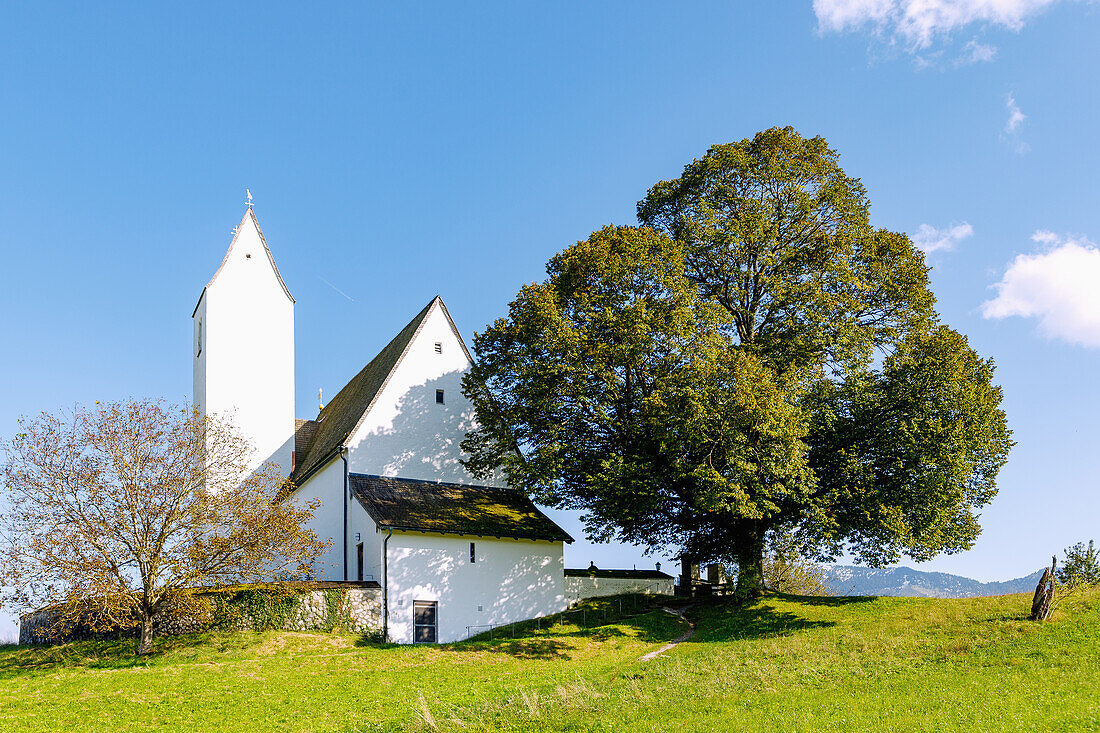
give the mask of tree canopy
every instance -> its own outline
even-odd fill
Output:
[[[797,533],[799,545],[822,559],[850,549],[862,560],[880,565],[906,554],[918,559],[971,546],[979,531],[975,512],[996,494],[995,478],[1012,445],[991,361],[980,358],[960,335],[938,321],[923,256],[904,234],[871,228],[865,189],[839,167],[838,156],[821,138],[807,139],[784,127],[736,143],[714,146],[673,181],[659,182],[637,206],[641,228],[608,227],[551,259],[546,282],[524,286],[504,317],[473,339],[478,362],[466,377],[465,391],[475,405],[479,426],[465,441],[469,468],[479,475],[502,469],[511,483],[556,506],[581,509],[590,535],[597,539],[619,538],[657,549],[676,548],[684,561],[731,560],[739,566],[738,593],[751,596],[762,589],[765,537],[776,529]]]
[[[227,421],[186,408],[149,401],[133,400],[75,407],[72,411],[20,420],[20,432],[3,446],[4,460],[0,465],[6,506],[0,514],[0,584],[8,586],[2,600],[24,612],[51,605],[59,626],[77,619],[95,629],[140,626],[139,654],[151,650],[153,622],[169,605],[187,604],[187,589],[270,579],[279,575],[305,573],[326,545],[304,526],[317,506],[274,501],[284,481],[274,464],[248,471],[252,447]]]

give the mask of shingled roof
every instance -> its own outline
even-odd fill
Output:
[[[674,577],[658,570],[627,570],[611,569],[607,570],[599,569],[574,569],[566,568],[564,572],[566,577],[582,577],[628,579],[672,579]]]
[[[318,423],[315,420],[295,419],[295,429],[294,438],[295,454],[294,467],[303,465],[308,453],[308,450]]]
[[[387,382],[391,374],[397,366],[437,300],[443,301],[437,296],[380,351],[320,412],[302,460],[297,462],[289,481],[295,484],[326,461],[334,451],[346,442]],[[302,450],[296,446],[296,454],[302,455]]]
[[[349,474],[349,485],[351,492],[375,522],[384,528],[438,533],[573,542],[572,538],[536,507],[524,493],[512,489],[355,474]]]

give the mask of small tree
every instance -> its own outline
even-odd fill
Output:
[[[151,651],[154,622],[168,607],[186,602],[188,588],[255,581],[305,572],[327,545],[304,527],[316,506],[274,501],[284,481],[273,464],[250,472],[251,445],[226,421],[151,400],[133,400],[75,407],[71,412],[20,420],[20,432],[3,447],[2,477],[5,505],[0,513],[0,582],[8,587],[0,601],[23,611],[50,605],[58,622],[76,619],[100,629],[140,625],[138,655]]]
[[[1090,540],[1087,546],[1082,541],[1065,550],[1065,559],[1062,566],[1056,573],[1059,583],[1068,588],[1081,587],[1100,584],[1100,552],[1094,546],[1094,541]]]
[[[825,581],[825,570],[821,565],[805,558],[809,551],[802,547],[792,532],[778,530],[773,532],[769,538],[767,555],[764,560],[764,583],[767,588],[777,592],[798,595],[822,596],[833,595]]]

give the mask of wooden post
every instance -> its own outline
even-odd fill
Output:
[[[1044,621],[1050,618],[1052,612],[1056,581],[1055,573],[1056,567],[1056,557],[1052,557],[1052,566],[1045,570],[1035,590],[1030,618],[1034,621]]]

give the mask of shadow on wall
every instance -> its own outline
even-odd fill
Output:
[[[508,624],[558,612],[565,608],[562,572],[554,544],[546,542],[492,542],[476,563],[470,563],[468,544],[473,538],[432,542],[428,536],[424,536],[426,547],[391,549],[391,603],[389,622],[392,639],[412,638],[413,600],[435,600],[439,603],[437,620],[440,642],[466,639],[468,625],[475,634],[485,625]]]
[[[367,434],[355,448],[359,454],[352,470],[383,475],[471,484],[472,478],[458,461],[462,456],[460,445],[473,425],[473,408],[461,393],[461,372],[455,371],[410,388],[397,402],[397,413],[390,424],[382,426]],[[436,402],[439,389],[443,392],[443,404]]]

